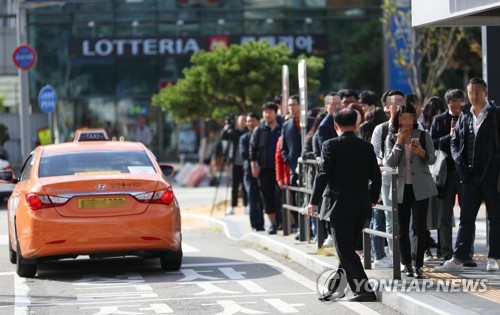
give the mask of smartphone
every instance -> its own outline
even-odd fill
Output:
[[[418,138],[412,138],[411,143],[411,144],[416,146],[420,145],[420,139]]]

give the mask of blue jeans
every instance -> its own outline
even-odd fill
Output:
[[[389,198],[389,194],[391,193],[390,186],[391,185],[388,185],[382,184],[381,192],[381,196],[382,200],[384,206],[387,206],[392,207],[392,202]],[[385,222],[386,232],[390,234],[392,234],[393,230],[392,226],[393,220],[393,216],[392,211],[388,211],[390,212],[385,212]],[[393,251],[393,241],[392,239],[388,239],[389,248]]]
[[[386,256],[384,248],[385,243],[384,238],[377,236],[372,235],[371,240],[372,246],[374,253],[375,259],[378,260],[382,259]],[[385,218],[385,214],[383,210],[379,210],[373,209],[372,223],[373,229],[378,231],[385,232],[386,230]]]

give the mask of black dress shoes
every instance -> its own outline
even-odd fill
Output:
[[[403,270],[402,272],[403,272],[405,276],[409,277],[413,277],[414,276],[413,269],[411,265],[406,265]]]
[[[473,258],[469,257],[463,264],[464,267],[477,267],[477,263],[475,262]]]
[[[356,294],[356,295],[348,300],[348,301],[353,302],[373,302],[377,301],[377,299],[376,295],[372,292],[368,292],[366,293]]]
[[[415,267],[414,270],[414,275],[416,279],[425,279],[425,276],[423,275],[422,268],[420,267]]]
[[[341,298],[345,297],[345,293],[342,293],[334,291],[329,291],[327,292],[318,298],[318,300],[323,301],[334,301]]]

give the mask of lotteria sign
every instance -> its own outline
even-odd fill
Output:
[[[144,56],[167,55],[184,55],[196,53],[200,50],[199,46],[196,40],[192,39],[107,39],[102,39],[98,40],[82,40],[82,52],[83,56],[87,57],[128,56]]]
[[[272,46],[284,43],[286,47],[294,53],[298,54],[303,53],[309,55],[315,50],[321,50],[325,49],[325,42],[322,36],[312,35],[277,35],[255,36],[251,35],[239,36],[224,36],[219,35],[208,37],[190,37],[168,38],[106,38],[84,39],[69,39],[69,50],[70,58],[82,58],[133,57],[164,56],[188,56],[203,50],[211,50],[215,42],[223,42],[227,44],[240,44],[250,41],[268,41]]]

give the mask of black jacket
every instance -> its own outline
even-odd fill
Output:
[[[337,137],[337,134],[334,127],[334,121],[333,116],[328,114],[321,122],[319,127],[318,130],[318,140],[319,148],[322,149],[322,146],[324,142],[330,139]]]
[[[447,169],[451,170],[455,169],[455,164],[452,157],[450,145],[451,139],[452,138],[450,134],[451,126],[452,115],[447,111],[443,113],[436,116],[433,121],[430,130],[430,134],[433,141],[434,146],[435,150],[442,150],[448,155],[447,160]]]
[[[371,204],[378,201],[381,188],[381,174],[374,151],[373,146],[369,143],[359,138],[352,132],[346,132],[339,137],[326,141],[323,146],[322,151],[322,158],[320,164],[319,171],[316,176],[311,199],[311,204],[318,205],[323,195],[325,204],[329,204],[330,209],[325,209],[331,213],[330,219],[351,219],[357,216],[369,216]],[[369,187],[369,181],[371,181],[371,190]]]
[[[294,119],[290,117],[283,125],[282,134],[281,151],[283,158],[285,162],[290,168],[291,172],[294,172],[297,166],[298,159],[301,155],[302,148],[301,139],[301,132],[296,125]]]
[[[239,150],[241,154],[241,156],[243,160],[243,165],[244,173],[247,175],[251,174],[249,147],[250,139],[252,134],[249,130],[240,137],[239,142]]]
[[[498,171],[500,163],[500,153],[496,151],[494,132],[498,133],[500,138],[499,128],[495,132],[493,120],[496,115],[497,124],[500,128],[500,111],[494,106],[490,106],[486,112],[486,116],[480,127],[476,136],[476,150],[480,150],[481,162],[482,166],[478,175],[481,182],[488,178],[497,178]],[[462,182],[469,182],[473,180],[466,161],[467,161],[466,143],[469,132],[469,124],[473,118],[471,111],[465,110],[458,119],[450,144],[452,157],[455,163],[457,174]],[[492,174],[495,176],[486,176]]]
[[[229,145],[228,156],[229,162],[236,165],[242,165],[241,154],[239,150],[239,140],[242,134],[249,130],[245,127],[240,129],[231,128],[223,130],[221,136],[221,140],[227,140]]]
[[[267,146],[269,137],[270,128],[266,124],[262,124],[254,130],[251,136],[250,140],[249,151],[249,155],[250,161],[256,161],[261,169],[270,168],[274,168],[274,165],[266,165]],[[279,123],[276,128],[281,128]]]

